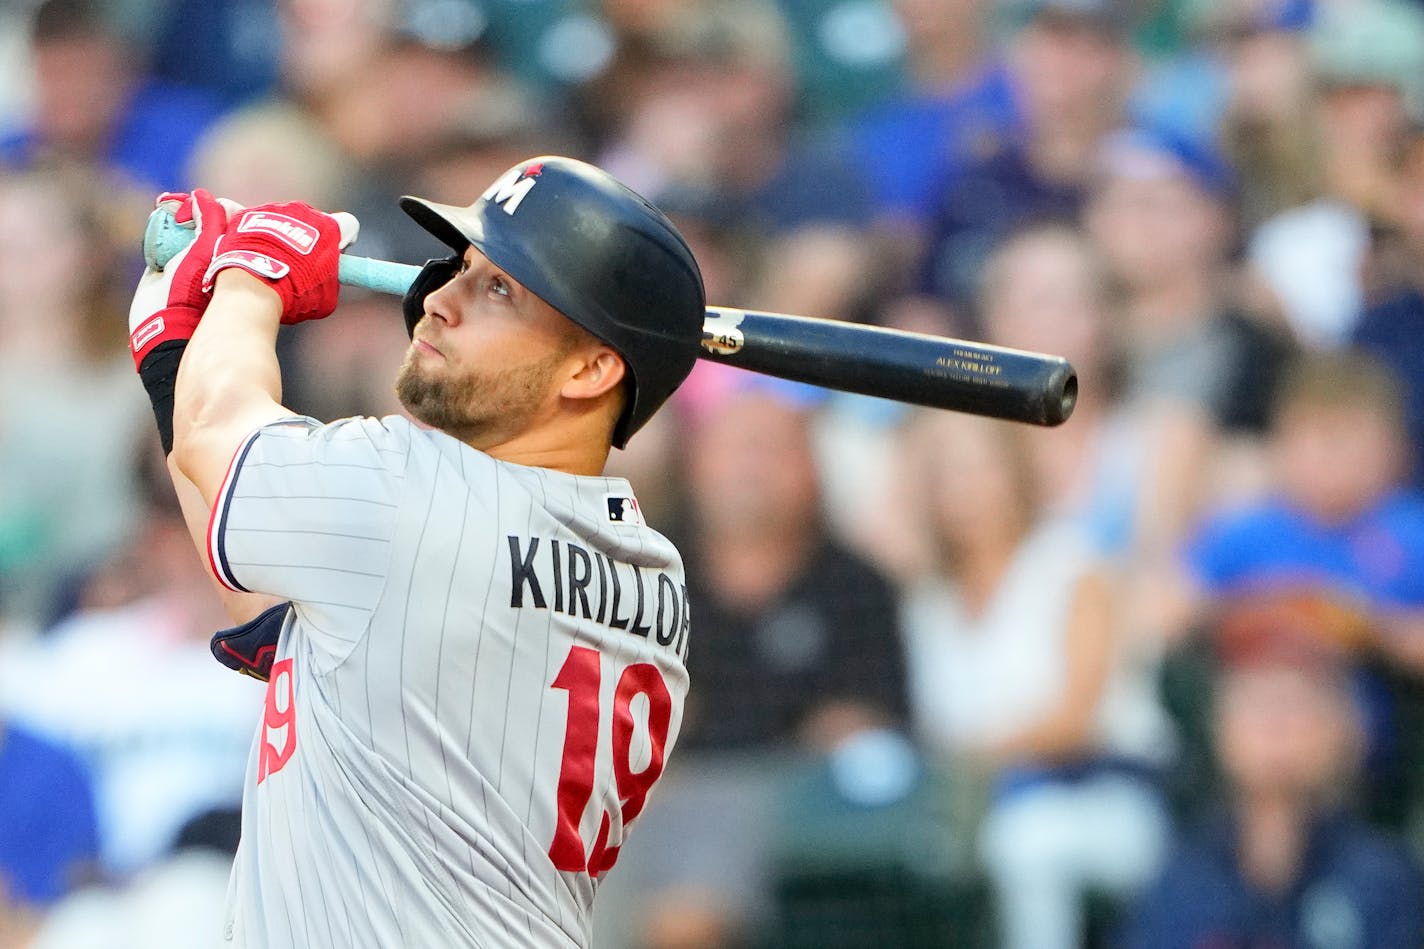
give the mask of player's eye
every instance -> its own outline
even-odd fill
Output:
[[[507,281],[499,275],[495,275],[490,278],[489,285],[490,292],[507,298],[511,296],[511,289]]]

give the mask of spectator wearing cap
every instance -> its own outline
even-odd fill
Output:
[[[1307,35],[1314,97],[1304,140],[1314,152],[1313,187],[1309,199],[1265,221],[1249,238],[1248,255],[1254,270],[1276,299],[1287,322],[1301,341],[1316,348],[1344,345],[1366,300],[1361,276],[1373,223],[1390,217],[1397,202],[1396,163],[1409,123],[1424,120],[1424,9],[1403,0],[1363,0],[1358,4],[1322,6]]]
[[[1120,399],[1136,423],[1137,440],[1119,445],[1118,474],[1127,487],[1118,500],[1125,517],[1118,549],[1132,565],[1131,626],[1143,635],[1164,634],[1174,627],[1156,587],[1172,575],[1176,549],[1204,503],[1216,496],[1253,490],[1260,481],[1262,465],[1257,439],[1267,423],[1266,406],[1285,357],[1285,344],[1239,309],[1229,292],[1233,183],[1230,170],[1217,154],[1162,131],[1137,128],[1111,136],[1098,155],[1098,171],[1083,219],[1120,290],[1123,379]]]
[[[928,224],[922,281],[925,288],[955,303],[971,300],[980,268],[995,244],[1013,229],[1038,218],[1074,218],[1080,211],[1103,139],[1123,122],[1125,103],[1132,84],[1135,60],[1128,42],[1129,16],[1112,0],[1039,0],[1029,5],[1028,18],[1009,43],[1007,63],[1018,122],[1013,128],[978,140],[972,153],[955,155],[939,170]]]
[[[1236,189],[1235,173],[1219,153],[1163,130],[1140,128],[1122,131],[1106,139],[1096,157],[1094,185],[1083,219],[1124,293],[1129,397],[1137,390],[1176,395],[1204,410],[1214,424],[1229,431],[1260,432],[1266,425],[1266,409],[1282,356],[1276,341],[1242,313],[1227,289],[1235,234],[1233,211]]]
[[[1348,805],[1352,780],[1359,763],[1359,721],[1352,703],[1350,679],[1337,654],[1272,613],[1258,613],[1241,623],[1228,619],[1212,717],[1214,745],[1226,781],[1224,807],[1197,830],[1183,838],[1123,934],[1124,949],[1202,949],[1209,946],[1328,946],[1334,949],[1412,949],[1424,943],[1424,877],[1402,846],[1353,817]]]
[[[1313,110],[1314,89],[1307,38],[1314,15],[1314,0],[1230,0],[1224,3],[1203,0],[1195,3],[1194,25],[1206,55],[1220,70],[1221,93],[1209,127],[1202,130],[1201,141],[1218,138],[1239,176],[1238,206],[1243,229],[1249,232],[1269,217],[1313,199],[1319,190],[1319,157],[1316,152]]]

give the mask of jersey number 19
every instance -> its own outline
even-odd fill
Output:
[[[591,852],[578,831],[594,789],[596,758],[603,713],[600,703],[602,656],[596,649],[575,645],[550,687],[568,692],[567,721],[558,788],[556,830],[547,854],[557,869],[599,876],[615,864],[622,837],[628,825],[643,809],[648,792],[661,774],[673,703],[660,671],[651,663],[633,663],[623,670],[614,693],[612,715],[613,770],[621,815],[619,842],[610,847],[611,816],[604,810]],[[638,695],[647,696],[647,737],[650,750],[649,762],[641,771],[633,771],[635,721],[631,705]]]

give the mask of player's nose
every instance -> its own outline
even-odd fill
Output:
[[[449,325],[457,325],[461,320],[458,303],[452,290],[455,280],[454,278],[425,296],[423,304],[424,314],[423,319],[437,319]]]

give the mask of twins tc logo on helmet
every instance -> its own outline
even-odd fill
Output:
[[[494,182],[480,197],[484,200],[488,200],[500,205],[507,214],[513,215],[522,201],[533,188],[544,169],[542,163],[536,162],[528,165],[511,169]]]

